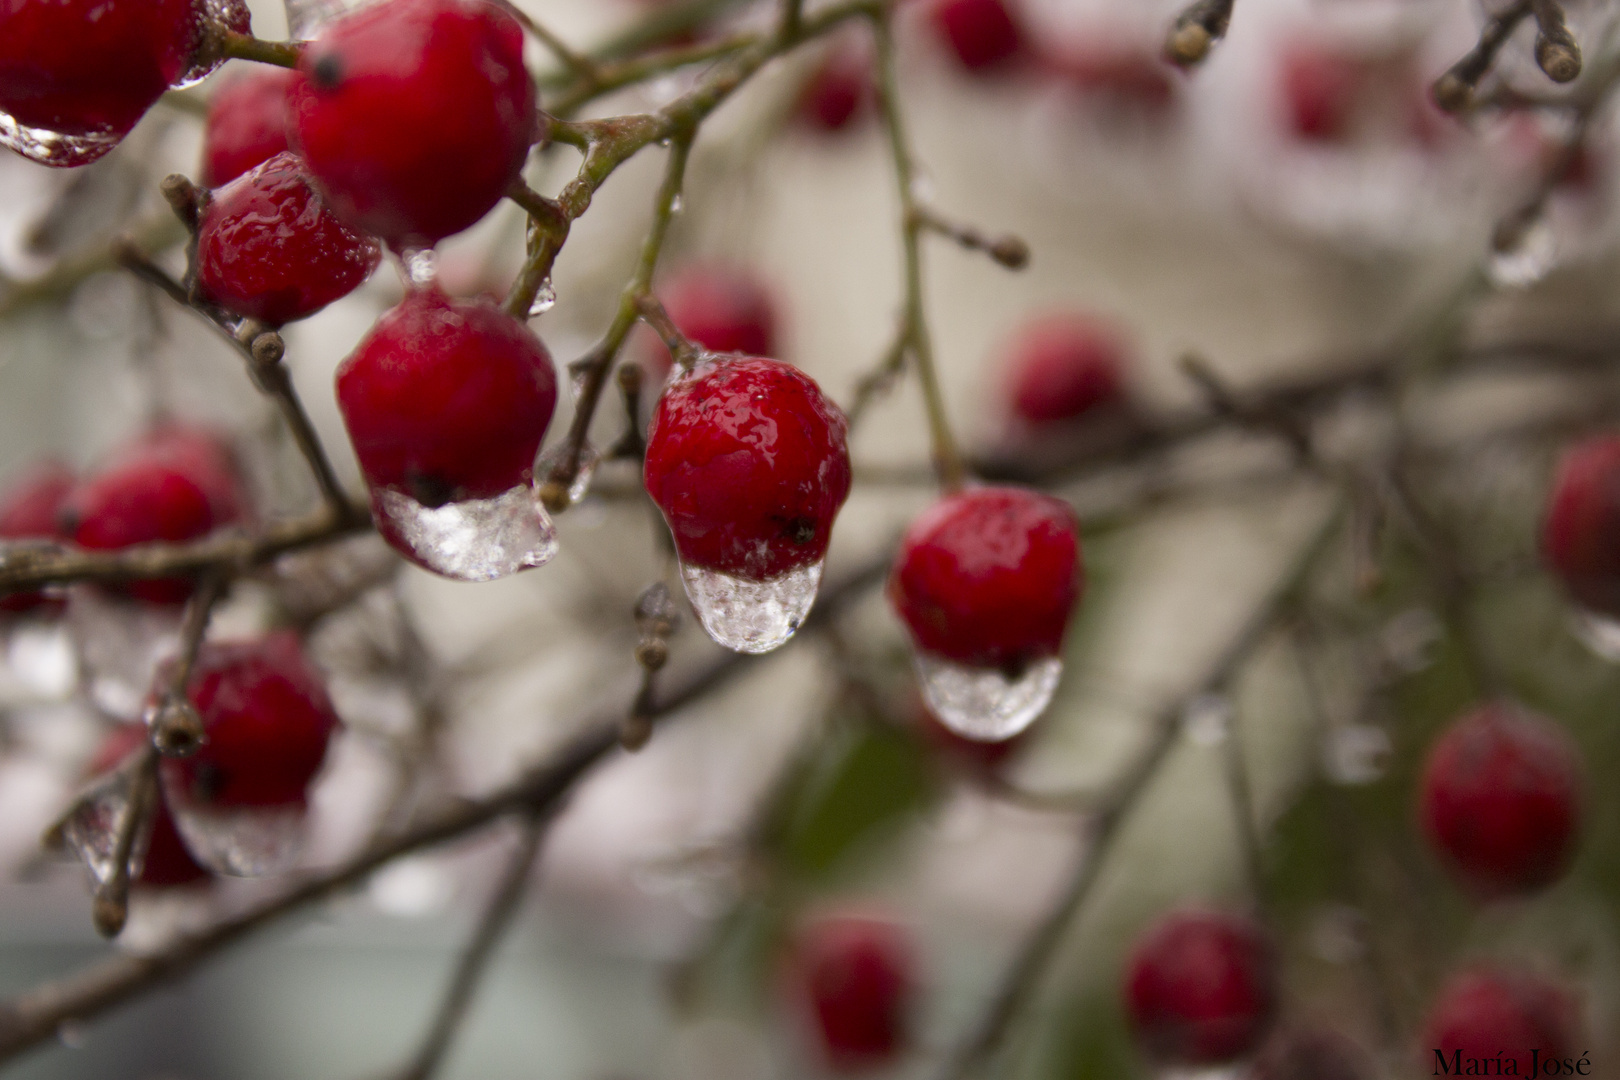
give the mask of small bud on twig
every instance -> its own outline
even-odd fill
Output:
[[[177,217],[191,234],[196,234],[202,209],[207,197],[206,193],[197,187],[185,175],[176,173],[168,176],[160,183],[160,191]]]

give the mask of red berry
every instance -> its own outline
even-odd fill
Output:
[[[556,404],[556,377],[549,352],[522,322],[481,301],[454,301],[435,289],[414,291],[383,317],[337,370],[337,398],[358,459],[369,485],[402,491],[424,507],[435,508],[451,502],[491,498],[532,480],[533,466]]]
[[[120,141],[165,90],[186,76],[209,14],[207,6],[194,0],[8,0],[0,6],[0,115],[0,141],[43,165],[78,166],[99,158]],[[233,29],[247,30],[246,7],[228,4],[224,17]]]
[[[870,108],[875,98],[874,69],[871,47],[865,39],[843,38],[832,44],[816,67],[800,96],[797,113],[802,123],[813,129],[829,133],[839,131],[856,121]],[[767,354],[771,349],[740,349]]]
[[[80,547],[95,550],[116,549],[149,542],[181,542],[199,539],[216,529],[242,520],[246,513],[246,498],[232,453],[224,441],[207,431],[167,426],[154,431],[114,454],[112,464],[75,487],[63,504],[58,519],[64,534]],[[151,603],[182,603],[192,592],[192,583],[185,578],[135,581],[116,587],[126,595]]]
[[[900,926],[888,921],[854,916],[823,917],[802,927],[790,963],[791,977],[828,1065],[839,1071],[851,1071],[892,1062],[904,1051],[908,1040],[907,1012],[913,992],[915,963],[910,944]]]
[[[776,350],[777,318],[775,300],[755,275],[738,267],[721,264],[689,264],[670,277],[656,291],[668,314],[683,335],[706,350],[722,353],[740,353],[752,356],[772,356]],[[649,367],[666,374],[672,362],[667,348],[654,337],[649,337]]]
[[[1420,1051],[1424,1066],[1438,1069],[1437,1052],[1449,1063],[1459,1054],[1463,1067],[1457,1073],[1532,1076],[1531,1066],[1575,1056],[1578,1036],[1577,1008],[1571,995],[1555,982],[1530,974],[1482,967],[1455,975],[1445,984],[1430,1010]],[[1515,1063],[1516,1073],[1506,1073],[1509,1062]],[[1479,1063],[1489,1061],[1489,1074]]]
[[[165,799],[160,790],[154,814],[152,828],[141,874],[135,884],[157,888],[187,885],[210,877],[210,872],[198,864],[186,848],[178,832]],[[131,755],[148,737],[147,727],[140,723],[121,725],[106,737],[93,759],[89,771],[93,776],[111,771]]]
[[[663,513],[683,563],[759,582],[821,561],[825,556],[834,519],[850,491],[851,469],[846,443],[847,423],[841,411],[809,377],[781,361],[752,356],[721,356],[678,375],[659,399],[648,434],[644,474],[646,489]]]
[[[1070,420],[1102,407],[1120,403],[1124,396],[1122,374],[1126,351],[1115,331],[1100,321],[1080,314],[1056,313],[1031,322],[1019,332],[1008,352],[1009,379],[1013,412],[1031,425]]]
[[[330,205],[352,224],[400,249],[429,246],[474,224],[498,202],[518,176],[539,130],[537,94],[522,61],[522,27],[504,10],[483,0],[393,0],[364,7],[327,25],[303,54],[290,97],[297,146]]]
[[[1446,863],[1469,889],[1484,898],[1526,892],[1544,887],[1565,874],[1573,852],[1581,818],[1581,766],[1577,751],[1559,726],[1542,717],[1506,704],[1485,705],[1453,723],[1431,746],[1421,779],[1420,810],[1424,831]]]
[[[1548,506],[1542,537],[1543,557],[1578,605],[1620,618],[1620,436],[1608,435],[1588,439],[1571,448],[1560,463]]]
[[[161,762],[165,784],[197,804],[217,808],[266,807],[305,803],[307,789],[324,762],[329,739],[340,723],[322,680],[305,657],[296,634],[285,630],[255,641],[203,644],[185,691],[202,718],[207,739],[195,754],[185,758],[166,758]]]
[[[1367,75],[1366,66],[1359,60],[1325,48],[1297,43],[1284,53],[1279,74],[1280,86],[1288,129],[1304,140],[1329,142],[1341,139],[1347,134]]]
[[[1015,15],[1004,0],[937,0],[928,12],[934,27],[964,68],[971,72],[985,72],[1005,66],[1025,50],[1024,34]]]
[[[52,539],[59,535],[58,519],[61,508],[75,482],[72,472],[60,463],[52,461],[36,465],[15,481],[0,501],[0,540]],[[19,613],[53,606],[57,603],[38,590],[0,596],[0,612]]]
[[[265,161],[288,149],[287,129],[289,121],[287,95],[295,75],[291,70],[265,65],[255,65],[247,71],[230,78],[219,86],[211,98],[205,125],[201,180],[205,186],[216,189]]]
[[[1070,613],[1084,587],[1078,523],[1071,508],[1060,500],[1021,489],[984,487],[947,495],[914,520],[904,535],[889,583],[889,596],[919,650],[971,667],[1015,669],[1059,653]]]
[[[214,193],[202,213],[198,232],[197,283],[204,298],[226,310],[276,326],[308,316],[357,288],[369,275],[381,257],[377,243],[354,232],[333,215],[313,189],[303,164],[293,153],[282,152]]]
[[[1271,950],[1260,928],[1245,918],[1211,911],[1181,910],[1164,917],[1138,942],[1129,962],[1126,992],[1129,1017],[1137,1038],[1150,1053],[1166,1060],[1188,1065],[1212,1065],[1236,1058],[1257,1047],[1272,1017],[1276,998]]]

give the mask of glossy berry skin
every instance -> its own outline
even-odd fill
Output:
[[[81,548],[107,550],[160,541],[174,543],[200,539],[216,529],[244,520],[248,503],[232,452],[221,438],[208,431],[172,426],[158,429],[113,454],[110,464],[75,487],[61,507],[58,523],[64,535]],[[186,578],[134,581],[110,587],[137,600],[159,604],[181,604],[192,593],[192,583]]]
[[[1599,613],[1620,617],[1620,436],[1608,435],[1585,440],[1567,451],[1558,467],[1542,531],[1543,560],[1561,581],[1576,604]]]
[[[850,491],[851,477],[845,416],[809,377],[781,361],[752,356],[721,356],[681,373],[669,385],[657,404],[648,434],[644,473],[645,488],[663,513],[683,563],[761,582],[824,559],[835,518]]]
[[[859,121],[871,108],[875,99],[874,65],[871,50],[860,40],[843,39],[834,43],[818,64],[802,91],[796,114],[803,125],[815,131],[830,133],[841,131]],[[768,354],[773,350],[764,348],[738,350]]]
[[[892,1062],[905,1051],[908,1041],[908,1010],[915,986],[915,961],[908,939],[899,926],[886,920],[846,915],[819,918],[801,929],[790,963],[790,976],[826,1064],[839,1072],[851,1072]]]
[[[152,888],[164,888],[194,884],[211,878],[209,871],[198,864],[184,845],[160,789],[154,814],[151,833],[141,873],[135,884]],[[91,775],[101,775],[117,767],[147,739],[148,733],[143,723],[121,725],[106,737],[92,760],[90,771]]]
[[[1469,891],[1483,898],[1531,892],[1551,884],[1566,872],[1574,850],[1581,819],[1581,765],[1576,749],[1560,727],[1545,718],[1502,703],[1482,707],[1454,722],[1430,748],[1421,779],[1420,815],[1424,832],[1443,861]]]
[[[29,470],[16,480],[0,499],[0,540],[29,540],[52,539],[58,537],[58,518],[61,507],[75,483],[74,474],[58,462],[44,462]],[[37,590],[0,595],[0,614],[50,610],[60,606],[59,602]]]
[[[523,29],[506,11],[484,0],[394,0],[361,8],[329,24],[304,53],[290,95],[295,143],[331,207],[353,226],[401,250],[429,246],[472,225],[490,211],[517,178],[539,130],[536,93],[522,62]]]
[[[1027,424],[1036,425],[1072,420],[1107,406],[1121,404],[1125,396],[1122,375],[1126,351],[1116,332],[1099,321],[1080,314],[1058,313],[1039,318],[1021,329],[1009,349],[1007,362],[1012,413]]]
[[[185,74],[199,41],[201,5],[192,0],[7,0],[0,4],[0,110],[21,126],[90,140],[82,151],[56,150],[37,157],[44,163],[59,166],[84,164],[101,156],[129,131],[159,96]]]
[[[337,371],[337,398],[358,459],[369,485],[399,490],[429,508],[453,502],[494,497],[532,479],[532,469],[557,401],[556,376],[549,352],[524,324],[483,301],[454,301],[434,288],[410,292],[402,303],[384,315]]]
[[[322,680],[306,658],[296,635],[285,630],[254,641],[203,644],[187,686],[187,695],[203,720],[206,740],[190,757],[162,759],[165,785],[197,804],[217,808],[269,807],[305,804],[307,790],[324,762],[329,740],[340,722]]]
[[[1453,976],[1441,989],[1428,1015],[1420,1051],[1425,1071],[1437,1065],[1434,1055],[1438,1050],[1449,1062],[1459,1051],[1466,1069],[1468,1058],[1487,1059],[1506,1076],[1509,1062],[1516,1063],[1516,1076],[1532,1077],[1531,1066],[1578,1056],[1579,1029],[1577,1006],[1571,995],[1558,984],[1533,974],[1480,966]]]
[[[888,586],[890,600],[919,650],[971,667],[1017,670],[1030,662],[1059,654],[1070,612],[1084,589],[1078,521],[1067,503],[1018,488],[983,487],[947,495],[914,520],[903,537]]]
[[[287,129],[289,120],[287,94],[296,75],[292,70],[265,65],[256,65],[224,81],[211,97],[204,129],[203,157],[200,178],[205,187],[216,188],[226,184],[249,170],[288,149]]]
[[[375,269],[381,254],[376,242],[353,231],[333,214],[314,190],[301,160],[284,151],[213,193],[200,217],[197,252],[197,284],[203,298],[230,312],[277,326],[308,316],[357,288]]]
[[[1156,924],[1139,940],[1129,960],[1125,988],[1127,1009],[1133,1032],[1144,1048],[1157,1059],[1189,1066],[1212,1065],[1229,1061],[1255,1049],[1265,1034],[1275,1009],[1276,995],[1272,952],[1260,928],[1246,919],[1222,913],[1192,909],[1171,913]]]
[[[972,73],[986,73],[1006,67],[1024,52],[1026,47],[1023,31],[1013,11],[1005,0],[935,0],[928,13],[935,30],[963,68]]]

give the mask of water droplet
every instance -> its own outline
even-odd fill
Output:
[[[683,196],[678,193],[673,198],[670,205],[670,213],[673,215],[678,215],[682,213],[684,209],[684,203]]]
[[[574,478],[568,489],[569,506],[578,505],[587,492],[595,471],[600,462],[600,453],[587,442],[581,447]],[[538,481],[543,483],[552,473],[564,456],[566,444],[558,443],[543,453],[535,465],[534,474]]]
[[[556,305],[557,295],[552,279],[548,276],[542,280],[528,311],[529,318],[535,318],[549,311]]]
[[[232,30],[245,33],[250,31],[251,19],[246,0],[202,0],[196,6],[198,13],[198,41],[221,30]],[[171,87],[181,89],[197,84],[224,64],[225,57],[211,50],[196,50],[191,65]],[[202,60],[206,52],[208,59]]]
[[[352,0],[285,0],[285,5],[289,38],[297,40],[307,40],[313,37],[320,27],[348,11],[353,5]]]
[[[1515,244],[1505,250],[1492,252],[1487,264],[1487,272],[1493,284],[1502,288],[1526,288],[1542,280],[1556,266],[1558,255],[1557,238],[1549,222],[1543,217],[1527,225]]]
[[[1372,724],[1353,723],[1335,727],[1327,733],[1322,749],[1323,768],[1329,779],[1341,785],[1361,785],[1378,781],[1384,774],[1393,749],[1388,734],[1381,728]]]
[[[194,802],[182,784],[169,784],[165,775],[164,792],[174,821],[187,849],[200,864],[219,873],[242,877],[261,876],[290,868],[302,850],[307,834],[307,808],[301,804],[223,808]]]
[[[407,495],[387,488],[372,489],[373,513],[386,521],[385,534],[405,546],[420,564],[447,577],[470,581],[487,581],[545,564],[556,554],[558,545],[554,526],[529,484],[521,484],[494,498],[449,503],[437,508],[426,508]]]
[[[131,798],[135,777],[131,770],[119,769],[98,778],[81,793],[72,811],[62,822],[61,835],[66,847],[85,864],[96,883],[104,883],[111,878],[116,867],[115,852],[118,833],[131,810]],[[129,866],[131,879],[138,878],[150,832],[151,820],[149,816],[130,851]]]
[[[1001,669],[965,666],[921,651],[914,657],[917,674],[927,704],[943,725],[962,737],[991,743],[1011,738],[1026,729],[1048,705],[1061,675],[1061,660],[1055,656],[1032,662],[1014,679]]]
[[[70,589],[65,624],[78,652],[79,666],[93,703],[113,717],[128,719],[139,718],[158,664],[176,651],[183,606],[140,603],[109,595],[91,584]]]
[[[1578,639],[1595,655],[1606,661],[1620,663],[1620,621],[1612,617],[1576,607],[1572,612],[1572,629]]]
[[[749,580],[706,568],[682,564],[681,571],[687,595],[706,632],[716,642],[735,651],[753,654],[765,653],[780,647],[795,634],[812,606],[822,577],[823,563],[817,562],[763,581]]]
[[[0,144],[39,164],[57,167],[72,167],[85,165],[102,157],[120,142],[126,132],[105,131],[72,135],[22,124],[10,115],[0,112]]]
[[[1217,746],[1229,736],[1233,710],[1230,701],[1222,695],[1207,693],[1195,696],[1185,707],[1182,717],[1183,730],[1189,739],[1197,745],[1205,747]]]
[[[437,256],[434,248],[410,248],[401,253],[401,262],[407,279],[410,285],[417,288],[425,288],[433,284],[437,277]]]

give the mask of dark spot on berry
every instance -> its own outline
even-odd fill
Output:
[[[197,801],[206,803],[215,801],[226,785],[228,779],[225,771],[216,764],[206,761],[199,761],[192,767],[192,794]]]
[[[422,506],[429,509],[436,509],[453,500],[455,487],[440,477],[418,473],[412,473],[407,476],[406,483],[412,498]]]
[[[65,536],[72,536],[77,532],[81,522],[81,515],[77,510],[63,508],[56,514],[56,521],[59,532]]]
[[[311,81],[320,89],[328,91],[335,90],[343,79],[343,63],[336,53],[328,52],[317,58],[311,69]]]
[[[1021,655],[1004,661],[999,668],[1001,675],[1010,682],[1015,682],[1022,678],[1026,672],[1029,665],[1029,658]]]
[[[793,543],[802,545],[811,542],[816,536],[817,530],[815,521],[811,518],[804,516],[799,516],[788,521],[783,531],[784,535]]]

